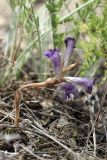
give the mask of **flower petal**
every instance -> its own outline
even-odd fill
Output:
[[[74,84],[74,85],[78,85],[83,87],[87,93],[91,93],[92,91],[93,85],[94,87],[95,81],[93,80],[91,80],[87,78],[77,77],[64,77],[64,79],[68,82],[70,82]]]
[[[52,62],[55,70],[55,72],[57,76],[60,75],[61,71],[61,59],[59,54],[59,50],[57,49],[50,49],[50,50],[45,52],[44,55],[48,57],[48,59],[49,57]]]
[[[67,67],[69,58],[71,54],[72,53],[74,48],[75,48],[76,40],[73,38],[69,37],[65,39],[65,42],[67,50],[65,54],[64,61],[64,67]]]
[[[78,92],[77,88],[75,86],[70,83],[67,83],[65,82],[61,84],[62,88],[64,92],[64,98],[66,99],[70,98],[70,96],[71,94],[76,95]]]

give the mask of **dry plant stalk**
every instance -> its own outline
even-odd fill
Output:
[[[83,87],[84,88],[86,92],[90,93],[92,92],[93,84],[94,86],[94,81],[89,79],[85,77],[64,77],[65,73],[69,71],[74,69],[76,67],[82,63],[75,63],[68,66],[68,64],[69,58],[73,51],[75,47],[76,40],[73,38],[70,37],[66,38],[64,42],[65,42],[66,48],[66,52],[62,60],[61,57],[59,53],[59,49],[51,49],[45,52],[44,55],[51,60],[52,63],[54,68],[55,74],[57,76],[50,78],[49,77],[46,81],[38,83],[33,83],[24,85],[21,87],[16,91],[15,100],[15,124],[16,128],[19,124],[19,120],[20,106],[21,101],[23,96],[22,91],[25,88],[34,88],[38,90],[39,90],[42,88],[53,87],[56,85],[61,84],[62,86],[62,88],[65,92],[64,98],[70,98],[70,94],[76,94],[78,93],[78,89],[74,86],[77,85],[79,85]]]
[[[52,77],[54,78],[48,78],[46,81],[38,83],[32,83],[24,85],[17,89],[16,93],[15,94],[14,106],[15,108],[15,119],[14,123],[15,127],[18,127],[19,125],[19,121],[20,105],[21,101],[23,97],[22,89],[23,90],[25,88],[34,88],[38,90],[40,90],[42,88],[50,87],[54,87],[55,85],[66,81],[65,80],[64,78],[57,79],[57,77]],[[72,70],[78,66],[79,65],[81,64],[79,63],[75,63],[68,66],[68,67],[63,69],[62,71],[62,75],[66,72]]]

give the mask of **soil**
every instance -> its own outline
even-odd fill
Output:
[[[96,89],[91,95],[86,95],[82,90],[78,96],[73,99],[65,101],[55,92],[55,89],[42,89],[38,96],[37,95],[35,89],[29,90],[27,89],[23,91],[23,99],[20,106],[20,120],[19,127],[14,127],[15,112],[14,109],[14,97],[16,89],[21,85],[17,82],[13,82],[6,88],[1,88],[0,91],[0,138],[0,160],[4,159],[9,160],[19,159],[26,160],[34,159],[57,160],[63,159],[68,160],[82,159],[94,159],[95,148],[96,146],[96,159],[106,159],[107,157],[106,145],[107,145],[106,141],[107,137],[106,132],[106,124],[107,100],[107,95],[104,96],[104,92],[106,85],[104,85],[96,93]],[[95,137],[96,141],[92,142]]]

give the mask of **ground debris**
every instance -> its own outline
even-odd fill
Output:
[[[7,87],[8,88],[1,89],[0,98],[0,160],[16,160],[14,159],[28,160],[33,159],[48,160],[52,159],[53,160],[59,159],[68,160],[75,160],[79,158],[81,160],[94,160],[94,155],[93,132],[92,128],[90,112],[89,103],[85,102],[86,97],[84,96],[75,98],[74,100],[68,101],[66,102],[62,100],[55,95],[51,93],[51,96],[47,96],[43,90],[37,98],[34,90],[25,90],[24,93],[23,99],[21,103],[20,124],[19,128],[15,128],[13,124],[15,115],[14,108],[14,94],[19,84],[15,83],[11,83],[13,84]],[[107,111],[106,107],[104,102],[105,113],[103,107],[100,114],[98,122],[95,129],[97,150],[96,148],[96,160],[99,160],[107,158],[106,143],[106,116],[105,112]],[[94,119],[97,117],[98,111],[97,107],[95,105],[94,115]],[[98,101],[94,104],[99,106]],[[100,96],[96,95],[99,99],[100,99]]]

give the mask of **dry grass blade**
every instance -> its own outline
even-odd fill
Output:
[[[26,147],[20,144],[21,147],[31,155],[35,157],[40,160],[44,160],[46,159],[42,158],[35,154]]]
[[[102,98],[100,106],[98,112],[97,116],[93,124],[90,132],[88,136],[86,144],[88,144],[89,139],[96,125],[97,126],[98,125],[98,121],[101,113],[101,110],[103,106],[104,100],[106,96],[107,92],[107,84],[106,82],[105,86]]]
[[[2,123],[5,119],[9,117],[10,118],[13,120],[14,120],[14,117],[11,115],[16,111],[14,110],[11,112],[7,114],[8,113],[1,110],[0,111],[1,113],[7,116],[5,116],[5,117],[0,120],[0,123]]]
[[[43,135],[47,137],[59,145],[70,153],[74,156],[77,157],[76,153],[71,149],[69,148],[58,140],[54,137],[50,135],[44,130],[42,130],[31,124],[29,125],[35,129],[35,132],[39,132],[38,133]]]

